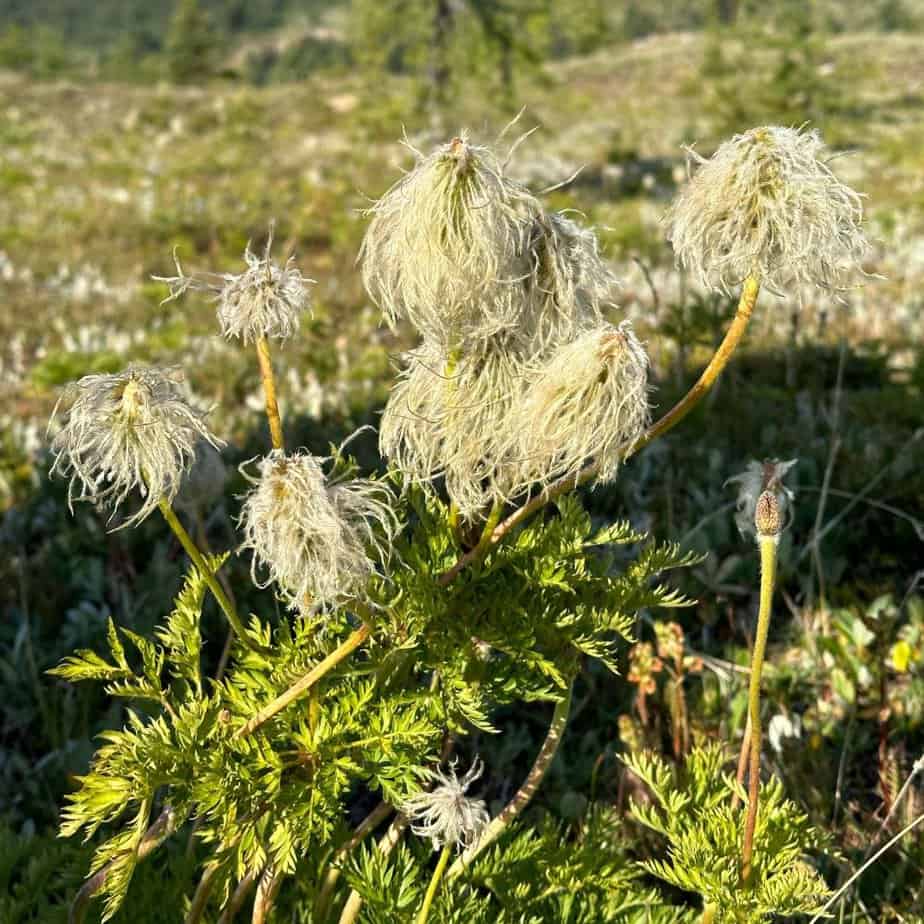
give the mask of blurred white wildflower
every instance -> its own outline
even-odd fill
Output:
[[[385,560],[398,529],[389,488],[377,482],[361,479],[330,483],[323,473],[322,460],[304,451],[287,454],[277,450],[258,462],[258,476],[249,475],[244,464],[240,470],[254,486],[246,496],[240,518],[245,538],[240,548],[253,550],[252,572],[255,583],[263,588],[274,582],[293,610],[335,603],[361,595],[377,564]],[[265,580],[258,577],[262,569],[267,575]]]
[[[228,478],[228,470],[219,451],[205,440],[200,440],[195,449],[194,459],[182,482],[175,501],[176,507],[188,513],[204,515],[222,498]]]
[[[785,739],[800,740],[802,733],[802,725],[800,716],[796,714],[791,716],[784,713],[778,713],[771,718],[768,727],[768,740],[773,750],[778,754],[782,753]]]
[[[70,477],[69,500],[87,500],[116,509],[136,487],[145,499],[141,507],[124,525],[136,524],[149,515],[162,498],[172,502],[179,489],[184,473],[194,458],[196,446],[201,437],[216,447],[220,444],[203,423],[205,414],[192,407],[176,370],[131,366],[123,373],[88,375],[67,387],[54,409],[49,429],[53,427],[61,411],[61,426],[52,439],[51,448],[55,458],[51,471]]]
[[[454,762],[447,773],[439,771],[428,771],[428,776],[437,783],[432,790],[420,793],[406,800],[401,807],[401,811],[410,818],[412,831],[420,837],[429,838],[435,850],[439,850],[448,845],[461,849],[466,849],[475,843],[490,820],[490,815],[483,800],[470,798],[466,794],[472,783],[482,775],[483,763],[476,757],[467,773],[461,779],[457,776]]]
[[[565,476],[575,476],[591,458],[599,462],[601,480],[611,478],[616,472],[624,450],[643,434],[649,419],[647,373],[648,359],[628,320],[617,326],[602,323],[558,348],[534,373],[532,382],[524,392],[522,406],[514,416],[516,429],[514,436],[525,465],[532,473],[531,480],[543,482]]]
[[[861,196],[839,181],[828,166],[829,155],[817,131],[771,126],[752,129],[722,144],[711,158],[705,159],[689,149],[689,157],[699,165],[667,214],[668,234],[680,264],[691,271],[705,286],[727,292],[737,287],[749,274],[757,277],[770,289],[779,290],[788,282],[807,282],[825,289],[843,289],[845,277],[859,265],[869,247],[861,227],[862,215]]]
[[[178,298],[191,289],[214,293],[218,304],[217,315],[223,335],[229,338],[240,338],[246,345],[263,337],[285,340],[298,330],[302,315],[311,308],[308,285],[315,281],[303,276],[291,256],[281,266],[270,257],[274,231],[271,226],[263,256],[258,256],[247,246],[243,255],[248,268],[240,274],[185,274],[175,253],[177,275],[173,277],[152,277],[167,284],[171,293],[165,301]]]
[[[419,163],[367,211],[371,218],[361,249],[364,284],[391,324],[402,318],[408,319],[426,339],[446,348],[466,337],[482,338],[515,325],[525,305],[523,281],[530,271],[526,248],[534,217],[541,213],[541,206],[528,190],[505,176],[504,165],[489,148],[472,145],[464,133],[427,156],[415,151]]]
[[[511,424],[511,409],[515,406],[523,381],[524,370],[514,351],[505,348],[502,342],[495,341],[481,351],[473,351],[457,359],[429,344],[407,355],[408,365],[393,389],[382,418],[379,443],[382,452],[410,481],[428,484],[443,476],[448,494],[464,519],[476,519],[496,502],[505,501],[516,488],[517,475],[510,465],[507,431]]]
[[[736,523],[740,532],[745,535],[758,536],[760,531],[768,538],[775,534],[766,528],[773,525],[766,520],[775,520],[777,535],[787,524],[794,492],[781,481],[797,462],[797,458],[787,461],[771,460],[750,462],[743,472],[728,479],[727,484],[738,484]],[[768,505],[764,494],[772,495],[773,501]],[[765,505],[763,510],[761,502],[763,497]]]

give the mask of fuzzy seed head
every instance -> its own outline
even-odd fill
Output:
[[[283,266],[271,259],[273,232],[271,227],[263,257],[257,256],[247,244],[244,255],[247,270],[239,274],[185,274],[175,255],[177,277],[153,277],[167,284],[170,290],[169,300],[177,298],[191,289],[211,292],[218,303],[217,316],[223,335],[229,339],[237,338],[247,345],[264,337],[283,341],[299,330],[302,316],[311,309],[308,285],[315,281],[303,276],[290,256]]]
[[[207,430],[204,413],[193,408],[177,370],[132,365],[123,373],[89,375],[68,386],[53,410],[50,428],[61,423],[50,444],[55,459],[51,470],[70,478],[68,501],[88,500],[115,511],[134,489],[138,489],[144,500],[139,510],[125,521],[123,527],[143,521],[156,507],[161,499],[173,502],[201,438],[216,448],[221,442]]]
[[[427,156],[419,155],[416,166],[367,211],[371,218],[360,253],[365,287],[392,326],[401,318],[409,320],[425,339],[445,348],[467,337],[483,338],[516,325],[525,305],[523,281],[531,270],[525,253],[533,218],[542,211],[538,201],[524,188],[504,175],[504,165],[490,149],[471,144],[464,133]]]
[[[276,450],[258,463],[256,477],[241,469],[254,486],[245,498],[240,519],[245,538],[240,548],[253,550],[252,571],[254,581],[261,588],[275,582],[283,599],[296,611],[312,605],[330,605],[361,596],[378,563],[384,563],[398,527],[390,491],[383,485],[363,478],[330,484],[324,474],[321,460],[304,451],[286,455]]]
[[[749,274],[757,277],[769,288],[779,291],[788,283],[809,283],[825,289],[842,289],[849,272],[856,270],[869,247],[861,227],[862,207],[860,195],[838,180],[828,165],[829,156],[818,132],[773,126],[752,129],[722,144],[711,158],[705,160],[690,149],[690,160],[698,166],[667,215],[668,235],[680,264],[691,271],[704,286],[728,292],[736,288]]]
[[[547,361],[534,370],[531,383],[524,393],[520,412],[516,415],[518,430],[516,437],[523,461],[532,470],[532,480],[542,482],[576,475],[591,458],[600,462],[600,479],[605,480],[614,476],[625,448],[642,435],[649,421],[647,357],[629,322],[625,321],[618,326],[600,324],[558,348]]]
[[[783,483],[783,478],[796,465],[797,459],[787,461],[769,460],[763,462],[752,461],[743,472],[729,479],[727,483],[738,484],[738,491],[736,521],[740,533],[762,539],[777,539],[785,527],[791,508],[794,492]]]
[[[436,784],[432,790],[420,793],[406,800],[401,807],[402,812],[410,818],[412,831],[420,837],[429,838],[435,850],[440,850],[448,844],[462,851],[475,844],[491,818],[483,800],[470,798],[466,794],[472,783],[482,775],[483,764],[477,757],[467,772],[461,779],[457,776],[454,762],[447,773],[439,771],[429,771],[429,775]]]

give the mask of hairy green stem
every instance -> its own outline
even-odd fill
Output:
[[[273,870],[272,866],[267,866],[259,880],[257,886],[252,914],[252,924],[266,924],[270,912],[275,902],[283,878],[281,874]]]
[[[284,451],[284,441],[281,418],[278,406],[275,379],[267,337],[263,336],[256,340],[256,349],[264,394],[266,411],[273,449]]]
[[[744,282],[735,315],[723,339],[696,383],[676,405],[653,425],[636,441],[624,447],[621,458],[626,459],[666,433],[680,422],[698,405],[715,383],[743,338],[760,290],[760,280],[751,275]],[[586,483],[598,474],[599,463],[591,462],[575,476],[563,478],[544,489],[512,513],[495,527],[488,543],[479,545],[462,555],[456,563],[439,577],[440,586],[445,586],[452,582],[465,567],[484,556],[491,545],[499,543],[504,536],[554,499]]]
[[[701,924],[713,924],[717,911],[717,906],[712,903],[705,903],[703,907],[703,911],[701,920]]]
[[[457,877],[478,855],[498,838],[522,812],[526,808],[542,782],[556,754],[570,714],[573,686],[569,686],[568,690],[563,699],[556,704],[548,732],[542,746],[530,771],[523,783],[509,802],[484,830],[477,842],[467,849],[462,854],[453,864],[448,875],[450,879]]]
[[[256,882],[257,878],[255,873],[249,872],[240,880],[231,896],[222,910],[219,918],[217,924],[231,924],[237,914],[243,905],[249,893],[253,888]]]
[[[161,499],[159,507],[163,516],[196,568],[200,571],[206,583],[241,642],[251,650],[260,653],[266,653],[266,649],[255,644],[249,637],[238,615],[235,607],[207,563],[204,557],[187,532],[166,499]]]
[[[438,889],[441,880],[445,871],[451,853],[452,845],[448,843],[443,847],[436,867],[432,876],[419,913],[416,920],[416,924],[425,924],[429,916],[430,909]]]
[[[214,863],[206,867],[195,892],[185,919],[184,924],[198,924],[205,910],[215,883],[215,878],[222,867],[220,863]]]
[[[777,546],[777,536],[759,538],[761,561],[760,601],[757,629],[752,657],[748,707],[750,730],[750,750],[748,808],[743,842],[741,878],[745,883],[749,880],[752,868],[753,842],[757,818],[759,794],[760,762],[762,731],[760,715],[760,685],[771,615],[776,566]]]
[[[408,819],[400,813],[392,823],[386,833],[378,843],[376,848],[386,857],[396,846],[408,824]],[[363,902],[358,892],[352,890],[346,902],[339,918],[339,924],[354,924],[360,912]]]

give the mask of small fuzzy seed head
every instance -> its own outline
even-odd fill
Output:
[[[411,821],[412,831],[419,836],[430,839],[434,850],[440,850],[447,844],[461,851],[475,844],[490,820],[490,815],[483,800],[470,798],[466,794],[472,783],[482,775],[483,764],[477,757],[465,775],[458,778],[454,762],[446,773],[439,771],[429,771],[429,776],[437,784],[429,792],[421,792],[405,801],[400,809]]]
[[[758,540],[767,539],[777,541],[790,515],[794,492],[783,483],[783,478],[796,465],[797,459],[787,461],[769,460],[763,462],[752,461],[743,472],[729,479],[727,483],[738,484],[738,491],[736,521],[741,534],[755,536]]]
[[[642,435],[649,421],[647,357],[629,322],[625,321],[618,326],[602,324],[590,329],[557,349],[533,374],[531,382],[524,393],[520,412],[516,414],[518,450],[534,481],[545,482],[562,477],[575,476],[591,458],[600,462],[600,480],[613,478],[625,448]]]
[[[531,270],[525,253],[533,218],[542,208],[530,192],[504,175],[504,165],[490,149],[471,144],[464,133],[427,156],[419,155],[416,166],[367,211],[371,218],[360,252],[365,287],[392,326],[400,319],[408,319],[425,339],[444,348],[470,337],[483,338],[516,325],[525,306],[523,281]]]
[[[143,497],[141,508],[124,522],[123,527],[143,521],[163,499],[172,502],[195,455],[197,445],[202,438],[216,448],[221,443],[206,429],[205,414],[192,406],[178,370],[131,366],[123,373],[89,375],[68,386],[54,409],[50,428],[61,423],[50,444],[55,459],[51,471],[70,477],[69,501],[88,500],[115,511],[135,488]]]
[[[271,228],[263,256],[257,256],[247,244],[244,255],[247,270],[238,274],[200,274],[186,275],[176,257],[177,277],[153,277],[167,284],[170,290],[168,300],[177,298],[190,289],[212,292],[217,302],[217,317],[224,337],[240,339],[246,346],[264,337],[282,341],[298,331],[302,316],[310,310],[310,296],[308,286],[315,281],[303,276],[290,256],[283,266],[271,259],[273,232]]]
[[[253,550],[252,571],[255,583],[262,587],[275,583],[282,597],[295,610],[333,604],[361,596],[378,563],[384,562],[399,525],[393,510],[391,492],[383,485],[363,478],[329,484],[322,467],[322,460],[306,452],[287,454],[275,451],[258,462],[256,478],[241,469],[254,486],[245,498],[240,519],[245,538],[240,548]]]
[[[774,126],[751,129],[722,144],[711,158],[705,159],[690,150],[690,158],[697,166],[687,186],[680,193],[667,215],[668,235],[680,264],[691,271],[704,286],[729,293],[750,275],[757,277],[769,288],[779,291],[789,283],[809,283],[825,289],[843,289],[848,274],[857,268],[869,247],[861,227],[862,207],[860,195],[838,180],[826,162],[830,159],[818,132]]]
[[[476,520],[496,502],[502,502],[516,492],[518,473],[511,461],[508,432],[514,421],[512,414],[524,381],[524,366],[499,338],[488,347],[456,357],[429,343],[406,357],[408,365],[390,395],[380,427],[380,451],[411,481],[430,486],[442,476],[448,495],[464,519]]]

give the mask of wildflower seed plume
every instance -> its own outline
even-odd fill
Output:
[[[186,275],[176,257],[177,277],[153,277],[167,284],[170,290],[168,300],[177,298],[191,289],[211,292],[217,301],[217,317],[224,337],[240,339],[246,346],[264,337],[283,341],[299,330],[302,316],[311,309],[308,285],[315,281],[303,276],[290,256],[283,266],[271,259],[273,233],[271,228],[263,256],[255,254],[248,243],[243,256],[248,269],[238,274],[200,274]]]
[[[380,450],[409,480],[429,485],[436,479],[443,476],[449,496],[464,519],[475,520],[496,502],[506,500],[516,489],[516,472],[508,463],[509,452],[507,432],[513,420],[511,413],[522,387],[524,371],[515,351],[507,349],[501,341],[457,358],[429,344],[407,356],[408,365],[391,394],[381,421]]]
[[[435,851],[449,845],[462,850],[475,844],[491,818],[483,800],[470,798],[466,794],[472,783],[482,775],[483,764],[477,757],[461,779],[457,775],[454,762],[446,773],[439,771],[430,771],[430,776],[436,785],[429,792],[422,792],[406,800],[401,807],[402,812],[411,820],[412,831],[421,837],[430,839]]]
[[[704,286],[728,292],[734,289],[749,275],[757,276],[769,288],[779,290],[790,282],[806,282],[825,289],[843,289],[848,274],[857,268],[869,247],[861,227],[862,207],[860,195],[838,180],[827,164],[830,158],[818,132],[773,126],[752,129],[722,144],[711,158],[705,159],[690,150],[690,160],[699,165],[667,215],[668,235],[680,264],[691,271]]]
[[[172,503],[201,438],[217,447],[220,443],[205,426],[205,414],[192,406],[177,370],[132,366],[122,373],[87,375],[67,388],[53,411],[50,429],[61,423],[50,444],[55,459],[51,470],[70,478],[69,501],[88,500],[114,512],[136,488],[144,498],[140,509],[124,522],[125,527],[143,521],[157,506],[162,498]]]
[[[505,176],[503,165],[491,150],[471,144],[464,133],[427,156],[418,155],[418,164],[369,209],[371,220],[360,251],[365,287],[391,324],[402,318],[409,320],[425,339],[445,347],[467,336],[484,337],[515,325],[523,309],[522,282],[529,271],[525,250],[533,216],[542,212],[539,203],[526,189]]]
[[[558,348],[535,372],[531,383],[524,393],[517,437],[524,460],[533,470],[533,480],[542,481],[576,475],[590,458],[597,460],[600,466],[600,477],[605,480],[614,475],[624,449],[642,435],[649,421],[647,374],[648,358],[628,321],[617,326],[602,323]]]
[[[751,461],[743,472],[728,479],[728,484],[738,484],[736,523],[741,533],[761,539],[777,539],[789,518],[794,492],[783,483],[783,479],[796,464],[797,459],[787,461],[769,460],[763,462]]]
[[[363,478],[331,484],[325,476],[320,459],[302,451],[286,455],[276,450],[258,463],[256,477],[241,469],[254,486],[245,498],[240,519],[245,536],[241,548],[253,550],[252,572],[255,583],[262,588],[276,583],[282,597],[294,609],[333,604],[361,595],[378,564],[384,562],[398,526],[393,510],[391,492],[383,485]]]

